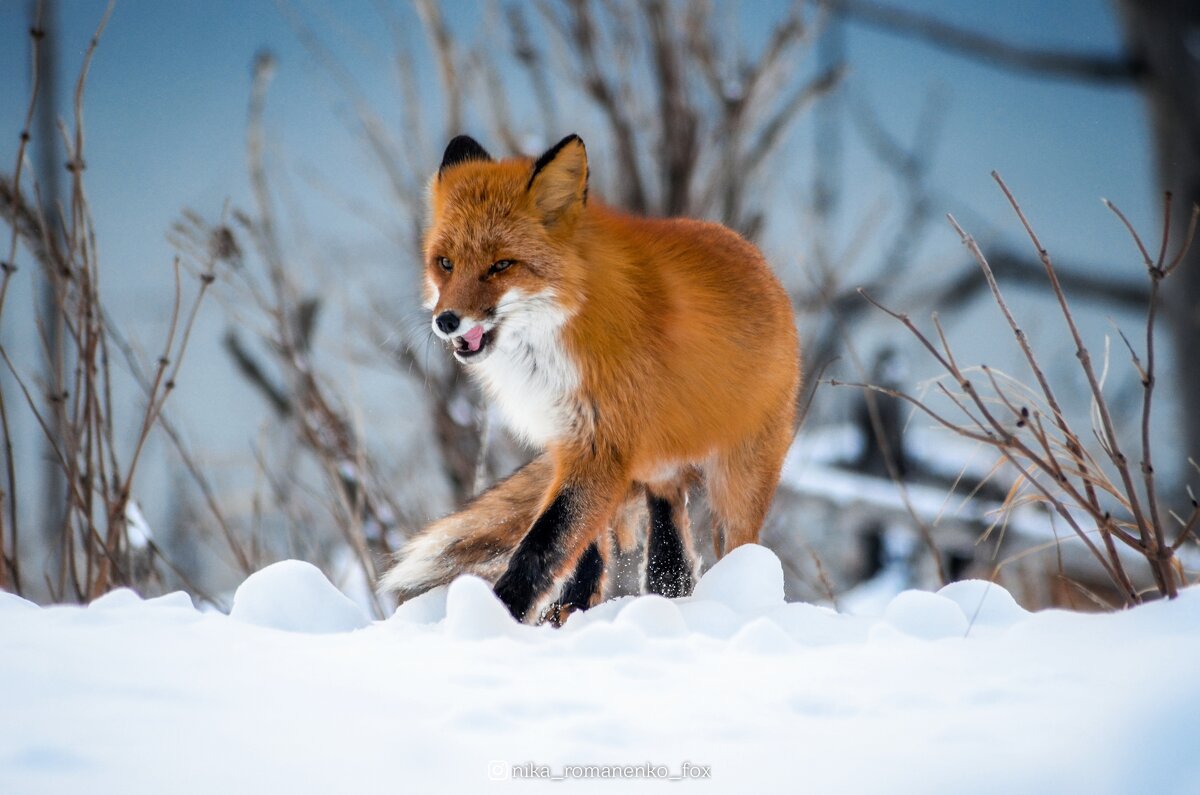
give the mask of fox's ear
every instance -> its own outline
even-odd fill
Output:
[[[587,198],[588,168],[586,150],[583,141],[575,134],[566,137],[535,161],[529,180],[528,189],[545,222],[552,223],[585,204]]]
[[[474,139],[466,135],[460,135],[453,138],[449,143],[444,153],[438,173],[439,178],[447,168],[466,161],[477,160],[491,162],[492,158],[486,150]]]

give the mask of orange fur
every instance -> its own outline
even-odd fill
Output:
[[[431,183],[432,222],[426,238],[426,289],[435,316],[450,310],[471,321],[485,322],[514,288],[522,295],[549,294],[563,322],[556,338],[569,367],[570,394],[554,397],[552,419],[531,418],[529,436],[543,444],[553,472],[544,484],[527,483],[511,499],[532,501],[537,515],[552,511],[558,495],[570,492],[569,519],[553,539],[552,577],[559,581],[568,576],[584,548],[614,525],[626,527],[629,504],[647,488],[687,516],[682,502],[687,480],[700,471],[723,536],[717,554],[757,540],[792,434],[797,391],[800,386],[799,346],[789,298],[756,247],[719,224],[683,219],[651,219],[627,215],[586,196],[587,155],[579,138],[568,138],[537,171],[531,159],[470,159],[447,166]],[[528,526],[508,540],[506,552],[521,544]],[[515,263],[499,273],[488,269],[504,259]],[[494,330],[498,342],[506,332],[503,321]],[[447,273],[442,257],[454,267]],[[491,384],[502,391],[507,382]]]

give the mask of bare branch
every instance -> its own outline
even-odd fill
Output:
[[[1056,267],[1060,283],[1065,291],[1084,300],[1103,302],[1126,311],[1142,311],[1149,300],[1149,291],[1143,283],[1095,276],[1092,271],[1112,271],[1108,268]],[[1005,283],[1039,288],[1045,284],[1045,271],[1040,261],[1006,249],[989,249],[987,259],[997,279]],[[955,278],[939,289],[936,302],[940,306],[958,306],[971,298],[987,284],[980,281],[976,273],[965,269]]]
[[[1047,77],[1105,84],[1131,84],[1147,74],[1147,64],[1142,59],[1126,54],[1071,52],[1021,46],[951,24],[932,16],[865,0],[812,0],[829,10],[883,31],[923,41],[948,51],[1003,68]]]
[[[440,4],[432,0],[416,0],[415,4],[438,64],[438,71],[445,97],[446,120],[445,137],[448,138],[463,132],[463,94],[458,67],[454,42],[442,16]]]

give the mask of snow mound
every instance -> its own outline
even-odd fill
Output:
[[[287,631],[312,634],[347,632],[365,627],[370,623],[359,607],[336,588],[317,567],[303,561],[287,560],[272,564],[249,576],[236,591],[230,617],[244,623]]]
[[[10,593],[6,591],[0,590],[0,612],[11,610],[15,611],[20,610],[37,609],[38,605],[17,595]]]
[[[651,594],[634,599],[621,610],[614,623],[619,626],[629,626],[639,629],[648,637],[680,637],[688,633],[688,625],[674,601],[660,596]]]
[[[607,622],[599,622],[587,625],[572,635],[569,644],[569,651],[588,657],[611,657],[637,652],[645,646],[646,638],[642,631],[630,623],[618,624]],[[575,617],[567,621],[568,626]]]
[[[774,553],[765,547],[755,544],[747,544],[733,550],[714,565],[701,579],[694,589],[694,597],[698,599],[708,599],[720,602],[738,612],[747,613],[775,607],[784,604],[784,577],[781,563]]]
[[[867,636],[869,621],[855,616],[840,614],[828,607],[798,602],[789,603],[770,612],[768,616],[774,621],[796,641],[807,646],[821,646],[860,642]]]
[[[1024,619],[1030,613],[1019,606],[1009,592],[999,585],[983,580],[965,580],[947,584],[936,593],[956,603],[967,618],[971,626],[1008,627]]]
[[[116,588],[102,595],[88,604],[88,610],[114,610],[140,606],[143,602],[140,596],[130,588]]]
[[[475,576],[460,576],[450,584],[445,597],[445,631],[449,637],[466,640],[479,640],[515,634],[520,627],[487,582]]]
[[[176,591],[146,600],[144,604],[162,608],[188,610],[195,610],[195,605],[190,596],[186,592],[180,591]]]
[[[968,629],[968,621],[958,604],[945,596],[917,590],[907,590],[897,595],[885,609],[883,618],[889,625],[904,633],[915,637],[932,640],[949,637],[963,637]]]
[[[631,595],[624,595],[606,601],[584,611],[578,611],[571,614],[562,629],[566,631],[576,631],[585,626],[599,622],[612,622],[623,609],[638,597]]]
[[[448,586],[439,586],[410,599],[399,605],[388,621],[419,624],[435,624],[445,619],[447,611],[447,602]]]
[[[694,598],[680,601],[678,606],[681,614],[691,630],[716,638],[727,638],[734,634],[742,625],[742,621],[736,613],[723,603],[709,600],[698,600]]]
[[[752,654],[781,654],[794,650],[797,644],[776,622],[767,618],[758,618],[751,621],[739,630],[730,641],[728,648]]]

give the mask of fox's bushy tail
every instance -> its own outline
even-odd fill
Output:
[[[461,574],[473,574],[493,583],[504,573],[512,554],[534,521],[553,480],[554,466],[548,455],[543,454],[474,499],[462,509],[429,525],[416,535],[397,553],[394,565],[380,581],[380,590],[395,592],[402,601],[432,588],[449,582]]]

